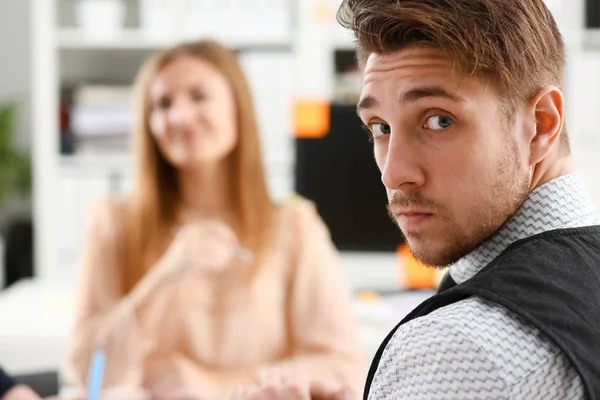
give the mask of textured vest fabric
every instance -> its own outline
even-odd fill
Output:
[[[473,277],[459,285],[450,285],[421,304],[402,320],[385,339],[376,354],[367,377],[364,394],[366,400],[380,360],[387,344],[398,328],[409,321],[426,315],[436,310],[473,296],[477,296],[501,305],[530,323],[553,341],[569,359],[581,377],[587,396],[590,400],[600,400],[600,225],[581,228],[563,229],[549,231],[515,242]]]

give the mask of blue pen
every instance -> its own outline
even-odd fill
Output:
[[[104,373],[105,365],[105,354],[102,350],[98,350],[94,352],[91,362],[89,375],[88,380],[88,395],[87,400],[99,400],[101,392]]]

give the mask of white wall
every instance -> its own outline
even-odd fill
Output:
[[[15,101],[20,105],[19,114],[17,144],[20,148],[28,148],[31,142],[30,123],[30,31],[29,24],[30,0],[11,1],[7,0],[0,0],[0,102],[9,101]],[[0,207],[0,226],[4,223],[7,217],[18,211],[28,211],[31,205],[8,202]],[[3,243],[0,243],[0,287],[4,285]]]
[[[30,143],[30,72],[31,49],[30,38],[30,0],[0,0],[0,101],[10,100],[18,102],[21,106],[20,114],[18,143],[22,146],[28,147]]]
[[[584,0],[545,0],[553,12],[565,39],[567,56],[564,88],[566,125],[571,141],[572,154],[575,168],[583,172],[596,205],[600,208],[600,179],[598,175],[600,168],[600,126],[597,119],[600,114],[600,45],[589,46],[584,29]]]

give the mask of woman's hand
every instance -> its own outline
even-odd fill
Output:
[[[322,385],[306,385],[291,383],[286,384],[264,386],[258,389],[252,390],[235,390],[229,393],[227,400],[354,400],[357,398],[349,387],[344,387],[336,389],[332,389]]]
[[[236,388],[229,392],[225,400],[355,400],[357,397],[349,386],[331,385],[315,382],[308,382],[304,377],[301,371],[294,371],[293,376],[287,377],[283,375],[281,371],[270,369],[261,370],[261,385],[257,388]]]
[[[165,253],[144,278],[132,294],[133,304],[138,305],[144,303],[160,286],[179,281],[195,271],[210,273],[217,273],[226,269],[237,259],[243,261],[252,255],[247,251],[241,248],[240,243],[234,231],[224,223],[216,221],[203,221],[201,222],[191,222],[179,228],[173,241]]]
[[[191,222],[178,229],[176,236],[170,249],[175,253],[173,258],[179,261],[178,265],[169,269],[165,273],[177,276],[179,274],[194,270],[198,270],[212,272],[217,272],[223,270],[232,264],[240,247],[239,241],[234,231],[227,225],[221,222],[215,221],[203,221],[201,222]]]

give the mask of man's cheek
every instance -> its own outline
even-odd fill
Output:
[[[391,203],[394,195],[394,191],[392,190],[386,189],[387,199],[388,197],[388,203],[392,204]]]
[[[385,167],[386,162],[387,158],[387,146],[380,145],[376,143],[374,145],[374,155],[375,161],[380,171],[381,173]]]

